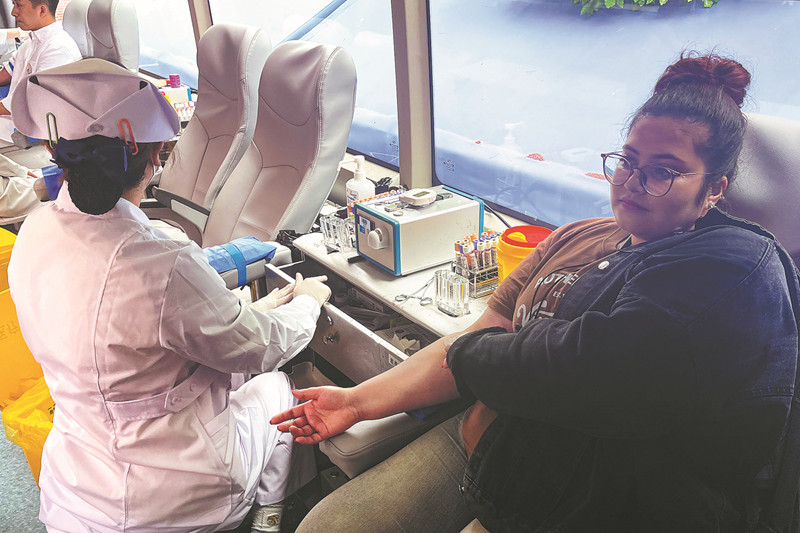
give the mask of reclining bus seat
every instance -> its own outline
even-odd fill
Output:
[[[279,230],[287,229],[303,233],[309,230],[332,187],[338,173],[338,164],[345,152],[354,110],[356,79],[355,66],[349,54],[341,47],[291,40],[275,48],[267,59],[260,81],[257,125],[251,145],[217,196],[202,234],[202,247],[208,247],[223,244],[238,238],[252,236],[266,242],[276,238]],[[220,274],[230,289],[263,278],[265,260],[260,260]],[[291,251],[284,246],[271,242],[278,247],[271,264],[284,264],[291,261]]]
[[[85,58],[92,57],[92,41],[89,30],[88,19],[88,11],[92,0],[71,0],[64,9],[64,13],[62,21],[63,27],[74,40],[77,44],[81,54]]]
[[[89,37],[90,56],[109,60],[133,71],[138,71],[139,65],[139,41],[138,20],[134,0],[91,0],[88,8],[87,19]]]
[[[260,28],[226,23],[213,25],[199,40],[197,53],[198,77],[198,101],[192,118],[178,140],[153,192],[157,202],[147,199],[142,205],[149,218],[160,219],[179,227],[194,241],[200,243],[210,209],[219,191],[251,144],[256,125],[258,84],[264,64],[271,49],[270,39]]]
[[[730,214],[756,222],[772,232],[793,258],[796,265],[800,265],[800,219],[796,203],[800,197],[800,122],[785,118],[748,113],[748,129],[739,163],[738,175],[725,194],[727,205],[726,209]]]
[[[309,230],[336,180],[338,163],[345,153],[355,105],[356,76],[355,66],[349,53],[338,46],[300,41],[290,41],[277,46],[267,59],[260,81],[257,125],[251,145],[221,190],[212,207],[202,241],[204,247],[224,243],[241,236],[254,236],[263,241],[274,240],[279,230],[293,230],[302,234]]]
[[[139,44],[138,21],[134,0],[71,0],[65,8],[62,23],[65,30],[72,36],[84,58],[97,57],[114,62],[135,71],[139,68]]]

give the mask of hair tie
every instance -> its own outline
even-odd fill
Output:
[[[122,140],[109,138],[107,142],[91,148],[84,140],[70,140],[59,138],[54,148],[54,154],[53,161],[59,166],[67,169],[84,164],[92,164],[103,176],[123,182],[122,175],[128,171],[128,157],[130,150]]]

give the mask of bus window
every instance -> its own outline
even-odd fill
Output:
[[[393,166],[398,166],[398,130],[391,11],[390,0],[353,0],[285,2],[276,0],[254,4],[238,4],[223,0],[210,0],[213,22],[236,22],[258,25],[268,31],[274,47],[283,40],[298,39],[340,45],[351,54],[355,62],[358,79],[355,114],[348,144],[348,148]]]
[[[140,69],[165,78],[172,74],[180,74],[182,83],[193,88],[197,87],[198,70],[196,63],[196,46],[188,4],[186,0],[137,0],[135,4],[139,21],[140,47]]]
[[[570,0],[492,1],[461,2],[456,0],[441,0],[429,3],[436,179],[523,215],[556,225],[590,217],[611,215],[607,184],[602,177],[600,153],[621,148],[626,120],[644,100],[664,66],[675,60],[682,50],[717,51],[740,60],[754,75],[745,110],[800,119],[800,100],[795,73],[800,71],[800,56],[792,53],[800,43],[796,28],[800,27],[800,2],[727,0],[708,8],[673,0],[664,6],[632,11],[628,9],[602,9],[587,19]]]
[[[342,1],[331,2],[331,0],[296,0],[289,2],[282,0],[263,0],[255,4],[247,2],[233,2],[229,0],[209,0],[209,5],[214,23],[226,22],[258,26],[267,32],[274,46],[316,18],[324,18],[329,11],[343,3]],[[332,4],[331,9],[326,10]]]

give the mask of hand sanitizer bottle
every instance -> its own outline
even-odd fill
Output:
[[[339,167],[346,163],[355,161],[356,168],[354,172],[354,177],[347,181],[345,187],[347,204],[349,208],[349,215],[353,217],[352,208],[352,204],[364,199],[375,195],[375,186],[373,182],[366,178],[364,167],[365,160],[363,155],[357,155],[352,158],[341,161]]]

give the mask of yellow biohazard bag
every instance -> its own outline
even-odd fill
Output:
[[[0,357],[0,411],[4,411],[7,405],[14,401],[35,384],[38,379],[42,377],[42,371],[40,366],[34,359],[27,347],[20,331],[15,308],[7,289],[0,293],[0,353],[3,357]]]
[[[18,323],[16,310],[10,296],[7,275],[7,269],[16,235],[0,227],[0,355],[0,411],[23,394],[27,390],[42,376],[41,368],[33,358],[24,341]]]
[[[53,418],[55,406],[45,382],[41,377],[30,389],[3,410],[2,420],[7,439],[22,448],[34,478],[38,482],[41,465],[42,451],[46,439],[53,425]]]

